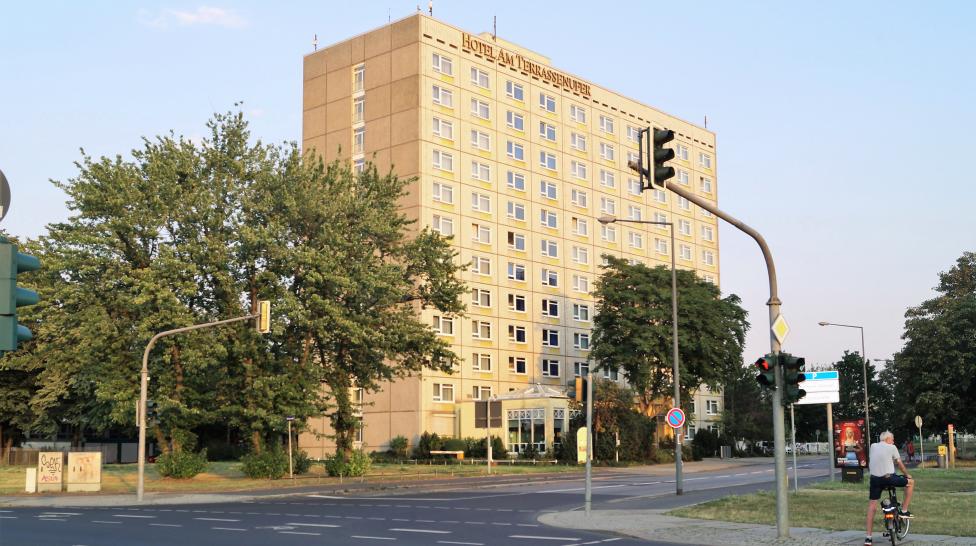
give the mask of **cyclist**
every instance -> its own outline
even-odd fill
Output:
[[[883,490],[888,486],[905,487],[905,498],[898,515],[903,518],[914,517],[908,509],[912,496],[914,481],[901,460],[898,449],[894,443],[894,436],[889,430],[880,434],[879,442],[871,444],[869,454],[870,485],[867,515],[867,533],[864,544],[868,546],[873,544],[872,533],[873,523],[877,508],[877,504]],[[898,465],[903,475],[894,474],[894,462]]]

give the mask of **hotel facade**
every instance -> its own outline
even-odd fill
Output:
[[[488,34],[473,35],[420,13],[307,55],[304,60],[303,150],[314,150],[326,160],[347,159],[357,168],[371,161],[383,173],[392,167],[399,177],[415,177],[401,208],[412,220],[452,238],[462,262],[471,264],[462,275],[470,290],[465,316],[451,317],[427,309],[422,318],[450,343],[459,358],[452,375],[426,369],[419,375],[386,384],[380,393],[358,393],[364,424],[359,440],[366,450],[386,450],[392,437],[403,435],[413,444],[424,431],[452,437],[484,436],[485,432],[474,428],[474,400],[502,399],[502,427],[491,430],[513,452],[550,449],[567,428],[574,378],[586,374],[595,302],[591,294],[605,254],[653,266],[669,266],[674,251],[678,267],[692,270],[708,281],[720,283],[717,218],[662,189],[641,192],[639,181],[626,164],[638,155],[637,131],[650,126],[675,130],[675,182],[715,203],[717,198],[715,134],[551,66],[549,58]],[[696,393],[687,431],[690,437],[699,428],[716,428],[722,404],[721,394],[703,389]],[[335,451],[327,418],[310,419],[310,431],[301,435],[298,446],[316,458]],[[598,217],[674,222],[676,248],[671,248],[668,227],[620,223],[602,226]],[[623,381],[615,372],[601,371],[598,376]]]

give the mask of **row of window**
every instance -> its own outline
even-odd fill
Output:
[[[453,61],[448,57],[438,53],[432,53],[432,67],[436,72],[449,76],[454,76]],[[490,78],[488,72],[476,67],[470,67],[470,80],[473,85],[490,90]],[[435,84],[434,89],[434,100],[436,104],[453,109],[453,100],[452,91]],[[525,90],[522,84],[506,79],[505,93],[508,98],[525,103]],[[545,92],[539,92],[538,108],[549,113],[556,113],[556,97]],[[583,124],[587,123],[587,108],[571,103],[569,110],[570,121]],[[599,114],[599,130],[610,135],[615,134],[616,121],[613,117],[603,114]],[[490,118],[488,103],[479,99],[472,99],[472,113],[485,120]],[[638,142],[639,128],[631,125],[626,125],[626,138],[634,143]],[[677,159],[688,160],[688,146],[678,143],[674,146]],[[704,152],[699,152],[699,165],[705,168],[711,168],[711,155]],[[524,129],[524,120],[517,122],[508,114],[507,121],[510,127],[520,130]],[[544,125],[540,129],[544,137],[550,134],[547,125],[552,128],[550,140],[555,140],[555,128],[544,122],[539,122]]]
[[[433,402],[450,403],[456,402],[454,383],[441,381],[433,383],[432,398]],[[557,359],[541,359],[540,369],[542,377],[561,377],[561,361]],[[492,387],[488,385],[473,385],[471,398],[477,400],[489,399],[495,394]],[[526,359],[522,357],[509,357],[509,372],[515,374],[526,375]],[[589,363],[585,361],[577,361],[573,363],[575,376],[582,377],[589,372]],[[606,379],[617,381],[620,374],[615,370],[603,369],[602,375]],[[478,355],[474,356],[491,356],[489,355]]]
[[[432,319],[432,328],[438,335],[447,336],[455,336],[455,317],[435,315]],[[493,340],[493,324],[489,321],[474,319],[471,323],[472,338],[476,340],[489,341]],[[528,326],[509,324],[508,329],[508,340],[512,343],[522,344],[527,343]],[[542,346],[549,348],[560,348],[560,331],[556,329],[542,328]],[[590,334],[586,332],[573,332],[573,348],[579,350],[590,350]],[[542,315],[550,319],[554,315],[546,315],[545,311],[558,312],[558,303],[553,300],[543,300],[544,311]],[[546,304],[553,306],[545,309]],[[588,308],[585,314],[589,314]]]

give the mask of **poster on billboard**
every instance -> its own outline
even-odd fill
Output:
[[[868,455],[865,443],[864,419],[852,419],[834,421],[834,458],[835,468],[854,467],[866,468],[868,464]]]

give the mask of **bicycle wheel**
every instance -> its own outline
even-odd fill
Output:
[[[908,534],[911,520],[904,518],[899,518],[900,522],[897,528],[897,536],[898,540],[904,540]]]

